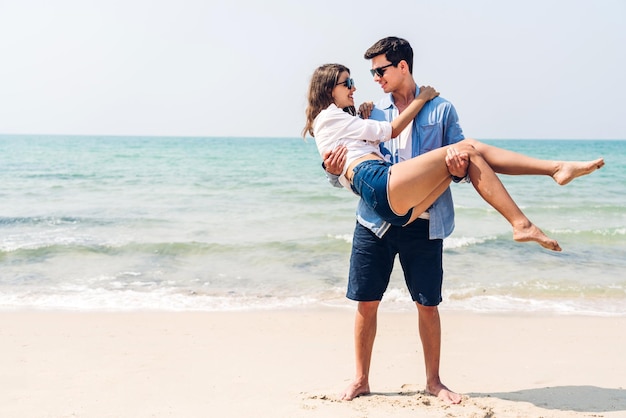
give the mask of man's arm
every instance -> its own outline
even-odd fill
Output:
[[[458,154],[452,146],[448,151],[446,158],[446,163],[455,183],[464,182],[470,183],[470,180],[467,172],[468,164],[468,156],[465,154]],[[456,110],[452,104],[448,102],[448,108],[445,116],[443,145],[452,145],[464,139],[463,133],[459,123],[459,119]]]
[[[323,154],[322,166],[325,170],[329,183],[335,187],[344,187],[339,182],[339,177],[341,174],[346,161],[347,148],[343,144],[334,149]]]

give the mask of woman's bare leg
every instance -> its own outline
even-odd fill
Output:
[[[427,209],[445,189],[441,183],[449,182],[450,175],[445,162],[446,146],[392,166],[389,179],[388,190],[389,201],[392,208],[396,213],[402,214],[413,208],[417,215]],[[458,143],[453,146],[462,153],[466,153],[469,158],[468,173],[473,185],[483,199],[504,216],[513,228],[513,238],[519,242],[534,241],[546,248],[556,251],[561,250],[557,242],[547,236],[527,218],[513,200],[496,174],[478,151],[468,143]]]
[[[496,174],[491,167],[483,157],[475,148],[463,146],[462,152],[467,152],[469,156],[468,174],[474,187],[481,196],[486,201],[500,213],[513,226],[513,236],[514,240],[521,242],[535,241],[545,248],[555,251],[562,251],[557,241],[548,237],[536,226],[530,221],[513,200],[504,186]]]
[[[496,173],[511,175],[546,175],[551,177],[560,185],[564,185],[578,177],[589,174],[600,168],[604,165],[604,159],[600,158],[588,161],[568,161],[546,160],[539,159],[504,149],[489,145],[473,139],[467,139],[459,143],[468,143],[478,150],[486,161]]]
[[[388,188],[388,197],[391,208],[398,214],[406,214],[412,207],[418,215],[427,209],[445,190],[450,181],[450,176],[445,160],[447,152],[447,147],[443,147],[393,165],[390,169]],[[445,188],[441,184],[445,182]]]
[[[411,217],[407,223],[408,224],[414,221],[434,203],[437,199],[449,186],[451,182],[451,178],[449,175],[445,180],[441,182],[439,186],[432,191],[431,194],[424,199],[421,204],[413,208],[413,211]]]

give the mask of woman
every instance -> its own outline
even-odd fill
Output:
[[[385,220],[396,225],[406,225],[427,209],[450,184],[451,176],[447,163],[465,161],[471,182],[482,197],[505,217],[513,227],[513,236],[516,241],[535,241],[544,247],[556,251],[561,251],[558,243],[548,237],[525,216],[509,195],[494,171],[506,174],[539,174],[550,175],[560,184],[564,184],[581,175],[590,173],[604,164],[602,159],[589,162],[559,162],[536,159],[494,147],[472,140],[464,140],[452,146],[443,147],[392,166],[384,161],[377,144],[398,135],[417,114],[426,101],[439,94],[431,88],[423,88],[413,102],[392,123],[359,119],[340,109],[354,109],[353,93],[356,89],[348,68],[339,64],[327,64],[316,69],[310,82],[306,123],[303,133],[314,137],[321,155],[341,145],[345,145],[347,149],[346,161],[340,177],[340,182],[354,191]]]

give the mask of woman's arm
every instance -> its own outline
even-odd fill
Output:
[[[406,126],[412,121],[422,108],[426,102],[427,102],[440,94],[432,87],[426,86],[420,88],[420,92],[416,98],[412,101],[406,109],[402,112],[391,122],[392,130],[391,138],[393,138],[399,135]]]

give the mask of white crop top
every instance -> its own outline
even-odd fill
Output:
[[[327,108],[322,110],[313,122],[313,128],[314,136],[320,155],[332,150],[339,145],[344,145],[347,149],[346,162],[339,177],[340,183],[350,191],[350,183],[344,176],[348,167],[353,161],[370,153],[374,153],[382,157],[378,144],[391,139],[392,128],[390,122],[366,119],[366,120],[351,115],[338,108],[334,103]]]

